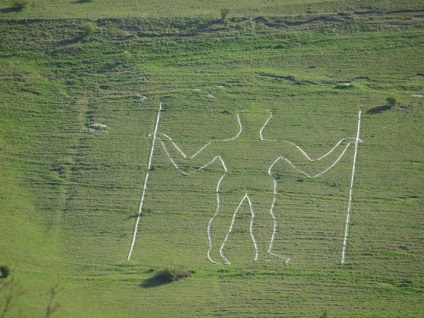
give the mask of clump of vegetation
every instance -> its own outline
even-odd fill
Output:
[[[0,266],[0,278],[5,278],[9,276],[11,271],[9,270],[11,269],[7,266]]]
[[[164,269],[160,270],[155,274],[154,279],[163,283],[168,283],[182,279],[190,276],[192,273],[185,271],[181,270],[169,269]]]
[[[124,52],[123,50],[122,57],[124,62],[128,62],[132,60],[133,56],[132,55],[129,51],[125,50]]]
[[[28,6],[31,2],[31,0],[14,0],[12,5],[14,9],[21,10]]]
[[[391,107],[395,107],[398,103],[398,101],[397,97],[393,96],[388,96],[386,99],[387,104]]]
[[[142,287],[154,287],[173,282],[190,276],[195,272],[191,271],[187,271],[179,269],[173,269],[165,268],[167,269],[162,269],[156,272],[154,276],[151,278],[143,282]]]
[[[95,32],[97,30],[97,26],[93,23],[92,22],[88,22],[84,24],[83,31],[83,36],[85,39],[89,39]]]

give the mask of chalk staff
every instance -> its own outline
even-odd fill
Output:
[[[133,237],[127,259],[128,262],[131,258],[136,239],[137,234],[140,220],[142,212],[143,206],[149,175],[151,169],[152,159],[154,151],[156,138],[157,138],[157,134],[160,118],[162,107],[162,103],[159,103],[159,107],[157,115],[153,134],[151,147],[148,160],[147,170],[145,176],[142,194],[140,201],[138,213],[134,229]]]

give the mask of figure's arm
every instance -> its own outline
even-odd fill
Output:
[[[296,149],[294,152],[298,155],[291,156],[290,154],[279,156],[270,167],[268,173],[271,174],[273,167],[279,163],[285,162],[299,172],[310,178],[315,178],[325,173],[335,166],[342,158],[345,154],[349,147],[354,145],[356,141],[356,138],[349,137],[341,140],[325,154],[316,159],[311,158],[302,148],[291,142],[284,142],[292,145],[291,149]],[[358,139],[358,142],[362,143],[362,140]]]
[[[211,153],[211,142],[207,143],[199,149],[192,155],[187,155],[172,139],[172,138],[165,134],[161,134],[160,142],[166,154],[172,163],[182,174],[187,175],[199,170],[205,169],[208,166],[217,160],[220,160],[220,163],[224,170],[227,171],[225,164],[220,156],[213,156]]]

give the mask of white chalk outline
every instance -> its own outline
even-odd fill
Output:
[[[343,241],[342,255],[341,260],[341,264],[344,264],[345,260],[345,256],[347,241],[349,224],[351,211],[351,204],[353,192],[354,181],[356,165],[357,154],[358,146],[358,142],[360,142],[359,135],[360,137],[361,117],[361,111],[360,109],[358,116],[358,120],[357,133],[355,143],[355,147],[353,161],[351,177],[351,181],[349,191],[349,197],[347,209],[347,213],[345,225],[345,229]]]
[[[179,167],[172,157],[164,142],[160,140],[163,148],[174,167],[184,175],[189,175],[205,168],[211,164],[218,158],[225,172],[220,178],[217,184],[216,191],[216,209],[214,214],[208,223],[207,231],[209,246],[207,257],[210,262],[217,264],[210,256],[213,246],[211,234],[211,229],[213,221],[219,212],[220,206],[220,187],[222,182],[228,171],[224,161],[221,156],[217,156],[201,167],[189,173],[187,173],[181,169]],[[224,240],[219,250],[219,252],[224,264],[231,264],[224,255],[223,250],[226,243],[232,231],[236,215],[244,200],[248,201],[249,207],[251,214],[251,220],[249,229],[255,250],[255,255],[254,260],[258,260],[258,252],[257,243],[253,231],[253,221],[255,216],[250,198],[246,192],[233,214],[231,224]],[[268,175],[272,176],[271,171],[278,161],[284,160],[297,171],[310,178],[315,178],[320,176],[334,167],[342,158],[351,144],[349,141],[334,163],[321,172],[312,176],[297,167],[288,159],[283,156],[278,157],[271,165],[268,170]],[[290,258],[272,253],[272,250],[278,223],[274,211],[276,201],[277,187],[277,181],[273,177],[274,183],[273,195],[274,195],[270,210],[270,214],[273,220],[273,228],[270,243],[267,252],[271,255],[285,259],[286,265],[290,260]],[[322,160],[328,156],[347,138],[343,138],[329,151],[325,154],[317,159],[313,159],[300,147],[294,143],[289,141],[280,141],[283,143],[287,143],[294,146],[311,162]],[[347,229],[350,213],[350,206],[353,184],[353,180],[354,168],[352,174],[350,195],[344,241],[342,259],[342,264],[344,260],[345,242],[347,239]],[[186,159],[188,157],[175,142],[167,134],[162,135],[168,139],[177,151]],[[231,141],[236,139],[242,134],[242,124],[238,113],[237,117],[239,128],[239,132],[235,137],[219,141]],[[259,132],[260,140],[264,142],[263,131],[273,116],[272,112],[262,127]],[[357,144],[363,141],[359,139],[360,111],[359,115],[358,130],[355,140],[355,155],[354,160],[356,161]],[[189,159],[193,159],[212,143],[208,142],[193,155]]]
[[[244,201],[247,200],[248,202],[249,208],[251,215],[251,219],[250,223],[249,228],[250,235],[254,246],[255,251],[255,255],[254,260],[256,261],[258,258],[258,249],[254,234],[253,233],[253,223],[255,215],[253,209],[252,203],[250,198],[246,192],[236,209],[233,214],[232,219],[229,230],[228,231],[222,244],[219,250],[220,255],[223,260],[225,264],[229,265],[230,263],[226,257],[224,256],[223,251],[224,248],[232,231],[237,213]],[[210,255],[211,247],[210,245],[210,250],[208,252],[208,259],[214,263],[216,263],[216,262],[210,259]],[[211,239],[209,236],[210,240],[210,244],[211,244]],[[211,221],[210,219],[209,223],[210,225]]]
[[[152,142],[148,160],[147,170],[146,173],[141,197],[137,217],[135,224],[133,236],[131,244],[127,258],[127,261],[130,261],[135,243],[136,242],[136,238],[139,226],[140,219],[142,214],[142,210],[149,177],[149,172],[151,168],[153,154],[155,146],[155,142],[157,137],[157,133],[160,119],[160,116],[162,108],[162,103],[159,103],[159,107],[156,120],[154,131],[152,138]]]
[[[273,116],[273,115],[271,112],[270,115],[267,119],[264,124],[261,128],[259,132],[260,138],[261,141],[266,140],[263,137],[263,131],[266,127],[269,122]]]

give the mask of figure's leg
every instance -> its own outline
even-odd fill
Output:
[[[231,219],[231,223],[223,241],[220,247],[219,252],[224,264],[230,264],[229,260],[224,256],[224,249],[225,245],[227,242],[233,229],[236,218],[239,211],[239,210],[245,201],[247,201],[249,205],[249,207],[251,214],[251,219],[250,223],[249,228],[250,235],[252,239],[255,251],[255,255],[254,259],[257,260],[258,254],[258,250],[255,238],[252,230],[254,217],[254,213],[251,201],[246,192],[246,194],[242,197],[237,207],[234,211]]]
[[[260,192],[248,197],[249,206],[251,210],[251,227],[250,225],[251,236],[257,251],[255,258],[257,260],[268,258],[272,247],[277,227],[277,222],[273,210],[275,203],[275,196],[273,192]]]
[[[212,256],[212,252],[214,248],[214,243],[212,237],[213,226],[214,224],[215,219],[219,214],[221,207],[221,194],[220,192],[221,184],[225,176],[225,175],[226,174],[222,175],[217,184],[216,189],[216,207],[215,212],[211,219],[210,219],[208,223],[207,230],[208,240],[209,246],[207,254],[208,260],[213,263],[217,264],[218,262],[216,261],[214,256]]]
[[[254,261],[274,258],[278,258],[283,260],[287,264],[290,258],[273,252],[274,243],[277,233],[277,229],[278,225],[275,211],[276,201],[276,188],[277,184],[274,179],[272,191],[264,191],[255,193],[252,195],[247,197],[246,201],[248,202],[251,214],[250,232],[255,249],[256,252]]]
[[[224,192],[217,191],[217,201],[215,215],[209,220],[207,228],[209,247],[207,254],[209,261],[216,263],[220,263],[229,264],[230,262],[226,257],[224,253],[224,249],[227,242],[229,240],[235,224],[238,217],[239,211],[246,204],[247,206],[247,201],[244,193],[237,191],[222,191]]]
[[[253,261],[260,259],[269,258],[270,241],[270,234],[272,241],[275,234],[277,224],[273,213],[271,209],[274,203],[274,197],[272,193],[266,192],[251,196],[247,193],[241,193],[237,196],[225,194],[220,196],[221,200],[220,205],[221,209],[219,212],[220,216],[216,218],[221,223],[218,227],[214,221],[214,234],[215,242],[223,242],[219,247],[219,255],[224,264],[230,264],[229,260],[225,255],[225,247],[231,236],[238,218],[244,218],[238,214],[246,215],[247,210],[250,219],[247,228],[254,250]],[[232,203],[229,205],[225,203],[230,202]]]
[[[272,231],[270,239],[267,250],[267,253],[271,256],[279,258],[281,258],[287,265],[290,260],[290,257],[279,254],[274,253],[273,250],[274,241],[276,236],[277,230],[277,226],[278,224],[275,212],[277,189],[277,182],[274,178],[273,183],[274,183],[273,190],[274,188],[273,195],[271,206],[269,212],[273,222]]]
[[[270,240],[268,247],[267,252],[268,253],[272,254],[272,250],[276,233],[277,229],[277,225],[278,225],[274,210],[276,202],[276,189],[277,183],[275,179],[273,180],[274,186],[274,188],[272,201],[271,206],[269,212],[273,221],[272,232]]]

